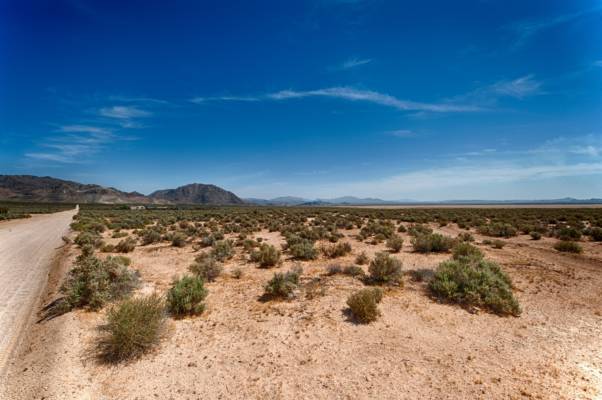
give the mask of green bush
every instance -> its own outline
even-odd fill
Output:
[[[595,227],[590,229],[589,234],[591,238],[592,242],[593,241],[599,242],[602,241],[602,228],[598,227]]]
[[[212,254],[205,253],[201,253],[195,258],[195,262],[189,266],[189,271],[205,280],[205,281],[210,282],[214,281],[221,273],[223,269],[217,260]]]
[[[443,300],[460,304],[466,306],[475,306],[484,307],[495,313],[506,315],[519,315],[521,311],[520,307],[511,290],[511,280],[500,268],[497,264],[490,261],[473,259],[469,261],[452,260],[443,262],[439,265],[429,286],[434,295]]]
[[[204,311],[204,305],[203,301],[207,295],[207,291],[204,287],[204,282],[202,278],[198,276],[184,276],[179,279],[175,280],[172,285],[167,294],[167,306],[169,311],[174,315],[178,316],[199,314]]]
[[[144,245],[148,245],[153,243],[160,242],[162,238],[162,236],[160,232],[154,229],[144,229],[141,233],[142,244]]]
[[[392,237],[387,240],[386,245],[392,252],[397,253],[402,249],[403,243],[403,238],[397,235],[393,235]]]
[[[376,320],[380,314],[377,304],[381,302],[383,294],[381,288],[366,288],[351,294],[347,300],[347,304],[354,318],[361,323],[369,323]]]
[[[536,231],[532,231],[529,233],[533,241],[534,240],[540,240],[542,236],[541,233],[540,233]]]
[[[366,264],[369,262],[369,258],[365,252],[363,251],[359,254],[358,254],[355,260],[355,263],[362,265]]]
[[[351,266],[344,267],[342,271],[343,274],[348,275],[353,277],[364,276],[365,274],[364,270],[361,267],[353,265],[349,265]]]
[[[87,251],[78,257],[75,267],[71,269],[65,282],[61,288],[61,292],[64,296],[60,303],[61,311],[66,311],[76,308],[83,308],[98,309],[110,301],[119,299],[129,294],[138,284],[138,273],[128,269],[129,259],[120,257],[108,257],[104,260],[97,259],[91,251]]]
[[[168,241],[169,239],[171,241],[171,245],[175,247],[184,247],[186,243],[187,238],[185,234],[181,232],[174,232],[173,234],[169,236]]]
[[[234,251],[231,240],[221,240],[213,243],[211,253],[214,258],[219,261],[224,261],[230,258],[234,255]]]
[[[273,297],[281,297],[285,298],[291,296],[293,292],[298,286],[300,276],[302,272],[301,268],[293,268],[292,270],[285,273],[275,273],[273,277],[268,282],[265,287],[265,296],[272,298]]]
[[[557,238],[563,241],[567,241],[578,240],[580,239],[582,235],[581,231],[575,228],[571,227],[564,227],[560,228],[556,235]]]
[[[468,232],[462,232],[457,236],[457,240],[461,242],[474,242],[475,240],[472,234]]]
[[[277,250],[275,246],[264,243],[263,242],[258,250],[254,250],[251,254],[251,261],[259,263],[259,267],[266,267],[275,266],[279,262],[281,254],[279,250]]]
[[[92,232],[80,232],[74,240],[74,243],[81,247],[86,245],[90,245],[96,248],[100,247],[103,243],[102,238],[99,234]]]
[[[460,242],[453,247],[452,252],[454,260],[464,260],[473,259],[477,260],[482,259],[484,255],[481,250],[467,242]]]
[[[309,240],[304,239],[290,246],[289,250],[293,258],[303,260],[312,260],[318,258],[318,252],[314,246],[313,242]]]
[[[578,243],[570,241],[558,241],[554,246],[555,249],[560,252],[581,253],[582,253],[583,249],[582,248]]]
[[[128,253],[134,250],[137,244],[136,240],[131,237],[127,237],[127,238],[120,241],[115,247],[115,251],[121,253]]]
[[[436,233],[430,234],[422,234],[412,237],[412,244],[415,251],[420,253],[443,252],[448,252],[455,242],[451,237],[449,237]]]
[[[111,308],[107,314],[107,323],[100,328],[104,334],[100,339],[98,346],[101,356],[108,361],[115,362],[138,357],[148,351],[158,343],[164,326],[165,316],[165,309],[163,300],[157,294],[144,297],[128,299]]]
[[[341,242],[334,245],[322,248],[322,251],[325,256],[329,258],[336,258],[344,256],[350,253],[352,249],[351,244],[347,242]]]
[[[397,259],[384,252],[380,252],[375,255],[375,257],[371,262],[369,266],[369,277],[372,282],[379,283],[391,283],[402,284],[402,263]]]

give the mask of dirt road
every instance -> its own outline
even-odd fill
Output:
[[[70,222],[77,209],[51,214],[35,215],[31,218],[0,223],[0,387],[4,380],[4,376],[12,355],[19,343],[24,330],[31,319],[34,306],[45,284],[53,257],[57,248],[62,245],[61,237],[68,232]]]

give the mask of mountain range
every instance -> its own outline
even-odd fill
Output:
[[[231,192],[225,190],[214,185],[194,183],[173,189],[158,190],[147,196],[137,192],[124,192],[111,187],[105,187],[94,184],[86,184],[49,177],[40,177],[28,175],[0,175],[0,200],[43,202],[88,203],[131,203],[154,204],[202,204],[213,205],[244,204],[244,201]]]
[[[602,204],[602,199],[597,198],[587,199],[576,199],[568,197],[559,199],[537,200],[456,200],[434,201],[396,200],[391,201],[374,198],[361,198],[350,196],[346,196],[329,199],[312,199],[290,196],[285,196],[269,199],[249,198],[241,199],[236,194],[211,184],[194,183],[171,189],[158,190],[148,195],[136,192],[126,192],[110,187],[106,187],[94,184],[85,184],[49,177],[41,177],[29,175],[0,175],[0,200],[42,202],[89,203],[99,203],[118,204],[122,203],[151,204],[190,204],[213,205],[240,205],[244,204],[272,206],[321,206],[344,205],[436,205],[453,204],[460,205],[531,204]]]

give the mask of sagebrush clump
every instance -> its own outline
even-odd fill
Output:
[[[205,307],[203,301],[207,295],[207,291],[204,287],[204,280],[199,276],[190,276],[186,275],[173,281],[172,285],[167,294],[167,305],[169,312],[176,316],[191,315],[199,314],[203,312]]]
[[[213,254],[205,253],[200,253],[195,259],[194,263],[189,266],[189,271],[203,279],[208,282],[213,282],[221,273],[223,269],[222,265],[218,261]]]
[[[259,267],[269,267],[277,265],[280,259],[281,254],[279,250],[275,246],[264,243],[262,243],[259,249],[252,251],[250,258],[251,258],[251,261],[259,263]]]
[[[293,291],[298,287],[299,281],[302,271],[301,267],[296,267],[285,273],[275,273],[273,277],[268,282],[265,287],[265,296],[272,298],[273,297],[277,297],[286,298],[292,296]]]
[[[369,266],[369,278],[371,282],[382,284],[402,284],[402,265],[401,261],[384,252],[381,252],[376,254],[374,259],[371,262]]]
[[[440,299],[466,306],[473,306],[484,307],[497,314],[518,316],[521,312],[519,304],[512,292],[512,286],[510,278],[501,269],[496,263],[487,260],[470,258],[466,259],[445,261],[439,265],[428,286],[434,295]]]
[[[558,241],[554,246],[555,249],[560,252],[565,252],[574,253],[578,254],[583,252],[583,248],[577,243],[572,241]]]
[[[378,304],[381,302],[383,295],[381,288],[365,288],[351,294],[347,300],[347,304],[354,319],[361,323],[369,323],[376,320],[380,314],[378,308]]]
[[[437,233],[432,233],[430,234],[420,234],[412,238],[412,244],[415,251],[420,253],[443,252],[448,252],[455,243],[454,239]]]
[[[388,239],[386,243],[387,248],[389,248],[392,252],[397,253],[402,250],[403,244],[403,238],[398,235],[394,235]]]
[[[162,298],[157,295],[152,295],[144,297],[128,299],[113,307],[108,311],[106,324],[100,327],[102,333],[98,345],[98,349],[102,358],[111,362],[117,362],[138,357],[153,348],[158,343],[163,330],[165,318],[165,306]]]
[[[139,279],[137,272],[128,269],[129,259],[120,257],[107,257],[104,261],[94,256],[92,247],[84,247],[83,253],[77,258],[75,266],[70,270],[66,280],[60,289],[64,297],[57,305],[63,312],[76,308],[83,308],[98,309],[110,301],[117,300],[127,295],[137,286]]]

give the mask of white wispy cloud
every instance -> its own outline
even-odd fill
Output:
[[[593,65],[598,67],[602,67],[602,60],[596,60],[593,64]]]
[[[495,83],[488,88],[488,90],[497,95],[513,97],[520,99],[541,93],[541,89],[542,83],[533,79],[533,75],[527,75],[513,80],[503,80]]]
[[[390,95],[373,91],[354,88],[352,87],[333,87],[321,89],[304,91],[286,90],[270,93],[260,96],[232,96],[210,97],[195,97],[189,101],[199,104],[206,102],[217,101],[264,101],[268,100],[279,101],[312,97],[323,97],[339,99],[358,102],[364,102],[371,103],[393,108],[402,111],[423,111],[444,113],[459,112],[473,112],[482,110],[479,106],[445,103],[430,103],[418,102],[400,99]]]
[[[123,120],[146,117],[150,116],[152,114],[150,112],[139,108],[136,106],[126,106],[121,105],[117,106],[103,107],[98,111],[101,116]]]
[[[550,17],[519,21],[511,24],[506,27],[513,31],[516,37],[514,47],[516,48],[522,45],[532,36],[545,30],[553,28],[585,17],[592,14],[598,13],[602,10],[602,6],[598,6],[593,8],[592,8]]]
[[[339,67],[339,69],[344,69],[342,70],[350,69],[365,65],[373,61],[371,60],[373,59],[367,59],[351,58],[342,63]]]

